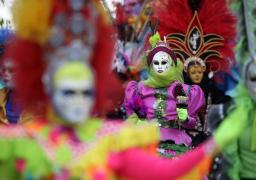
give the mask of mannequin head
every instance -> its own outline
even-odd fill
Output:
[[[198,63],[195,61],[191,62],[188,66],[187,73],[192,82],[196,84],[200,84],[203,78],[204,74],[205,68],[200,65],[200,63]]]

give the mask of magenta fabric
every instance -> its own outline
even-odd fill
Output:
[[[183,175],[187,173],[200,162],[205,156],[205,150],[204,145],[202,145],[195,149],[177,157],[171,160],[169,159],[164,159],[157,157],[153,156],[145,151],[141,149],[130,149],[124,152],[112,154],[109,158],[108,164],[110,167],[110,169],[113,169],[119,177],[125,177],[129,179],[140,180],[147,180],[152,179],[163,180],[167,180],[174,179]]]
[[[155,95],[155,89],[150,87],[146,86],[141,82],[132,81],[128,83],[125,94],[124,106],[126,110],[128,116],[129,116],[136,112],[139,112],[139,116],[144,116],[149,122],[155,119],[154,113],[157,105]],[[185,128],[191,129],[195,127],[197,119],[197,112],[204,106],[205,102],[205,97],[203,92],[200,87],[196,85],[192,85],[190,88],[190,92],[188,96],[188,113],[189,117],[188,120],[181,125]],[[173,140],[177,144],[184,144],[188,146],[191,145],[192,140],[188,134],[183,130],[167,128],[161,128],[161,140]],[[168,96],[167,101],[167,105],[165,113],[165,117],[166,121],[172,121],[177,119],[176,104],[176,99],[173,93],[174,89],[179,82],[175,81],[167,87]],[[184,91],[187,92],[189,85],[182,84]]]

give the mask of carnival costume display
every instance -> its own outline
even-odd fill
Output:
[[[49,109],[47,118],[37,119],[23,126],[18,125],[9,127],[0,127],[0,144],[2,148],[0,170],[0,178],[16,179],[21,178],[28,179],[37,178],[70,179],[70,178],[93,179],[108,179],[117,178],[140,179],[202,179],[207,172],[213,155],[223,148],[238,136],[243,129],[246,119],[240,119],[233,124],[233,120],[225,121],[216,132],[213,139],[208,141],[201,146],[173,160],[161,159],[155,156],[156,145],[159,140],[159,136],[158,127],[152,124],[141,125],[141,126],[123,123],[119,121],[103,121],[89,116],[89,112],[93,105],[93,98],[94,82],[92,72],[84,62],[76,60],[63,61],[50,75],[51,101],[51,109]],[[244,110],[248,105],[248,99],[244,99],[240,102],[240,108],[239,112]],[[233,132],[226,133],[226,130],[232,126]],[[80,109],[86,105],[87,109]]]
[[[111,33],[111,30],[101,5],[98,1],[61,1],[47,0],[43,1],[33,0],[19,0],[14,2],[13,12],[17,33],[13,41],[7,49],[6,56],[14,63],[16,72],[15,81],[16,93],[30,111],[39,113],[38,107],[43,112],[40,117],[24,125],[6,126],[0,127],[0,179],[98,179],[111,179],[115,178],[138,179],[201,179],[207,173],[212,156],[235,139],[242,132],[247,117],[232,121],[224,121],[211,139],[201,146],[173,160],[161,159],[155,155],[156,146],[160,138],[160,134],[157,126],[150,123],[140,126],[114,121],[104,121],[90,116],[91,112],[99,115],[97,107],[105,108],[101,98],[106,99],[98,88],[104,88],[106,84],[101,84],[97,81],[109,74],[106,68],[111,62],[111,51],[113,46],[110,36],[102,35],[101,31]],[[240,101],[238,110],[242,111],[248,106],[249,102],[246,98]],[[233,131],[226,132],[231,126]],[[173,60],[173,65],[180,63]],[[92,110],[96,100],[96,108]],[[88,30],[94,27],[93,31]]]
[[[256,105],[255,101],[256,93],[255,89],[256,85],[255,81],[256,75],[256,63],[254,59],[247,62],[245,66],[245,76],[244,83],[238,92],[242,96],[247,97],[252,103],[248,106],[244,112],[241,112],[237,118],[239,117],[248,115],[247,123],[246,127],[236,143],[231,146],[224,151],[224,154],[230,164],[230,169],[229,167],[228,174],[231,179],[255,179],[256,177],[255,167],[256,163],[256,114],[255,116],[256,109]],[[232,111],[237,111],[238,106]],[[228,117],[223,120],[227,121],[226,120],[231,117],[227,116]],[[243,87],[244,85],[245,83],[245,87]]]
[[[152,124],[137,126],[114,121],[105,121],[90,117],[90,113],[100,114],[98,108],[103,108],[108,105],[101,91],[107,84],[97,82],[103,77],[107,76],[113,48],[113,42],[110,38],[112,29],[107,20],[100,3],[96,1],[55,1],[51,0],[43,1],[31,0],[29,1],[18,1],[14,3],[13,11],[17,34],[8,47],[5,56],[14,64],[16,73],[15,80],[15,85],[17,96],[30,111],[37,113],[40,117],[24,125],[4,126],[0,128],[1,159],[0,170],[0,178],[15,179],[45,178],[62,179],[78,178],[85,179],[110,179],[114,177],[127,177],[133,179],[146,179],[150,177],[164,179],[186,175],[195,175],[200,177],[207,172],[211,151],[206,150],[204,146],[180,159],[192,162],[190,166],[184,167],[182,171],[174,173],[168,170],[183,164],[178,161],[166,161],[153,156],[159,139],[158,128]],[[151,169],[152,162],[156,164],[155,171],[148,173],[133,170],[136,163],[138,168]],[[206,147],[214,145],[210,140]],[[100,32],[110,33],[108,37]],[[96,100],[96,107],[93,108]],[[166,168],[165,173],[161,172]]]
[[[190,86],[183,84],[182,71],[183,66],[181,61],[177,59],[174,53],[165,42],[158,42],[155,47],[148,53],[147,60],[147,64],[149,71],[149,77],[147,80],[139,82],[132,81],[127,85],[124,104],[128,116],[128,120],[133,121],[143,120],[148,121],[155,121],[159,124],[161,132],[161,141],[163,141],[159,148],[160,153],[169,156],[173,156],[177,153],[185,152],[191,145],[192,141],[190,136],[186,133],[185,128],[189,129],[194,128],[197,122],[197,113],[204,104],[204,95],[199,86],[195,85]]]
[[[234,79],[229,83],[229,87],[222,87],[224,83],[228,85],[227,78],[224,81],[224,77],[231,77],[231,67],[235,65],[234,59],[234,53],[233,49],[235,44],[235,37],[236,33],[235,26],[236,20],[228,8],[226,2],[223,0],[169,0],[163,3],[158,3],[154,10],[155,14],[153,19],[159,21],[158,30],[161,36],[167,36],[167,41],[177,57],[183,61],[184,65],[184,82],[189,85],[196,84],[200,86],[204,92],[206,103],[205,109],[200,112],[200,123],[197,127],[195,133],[199,135],[194,136],[194,144],[198,144],[204,140],[208,133],[205,121],[205,115],[208,108],[211,104],[215,104],[224,103],[230,101],[231,99],[224,91],[233,87],[236,82]]]

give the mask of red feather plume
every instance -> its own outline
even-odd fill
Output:
[[[113,97],[110,97],[108,92],[112,90],[113,90],[114,87],[110,86],[109,85],[114,82],[118,81],[116,77],[111,72],[112,61],[114,53],[114,49],[115,44],[114,39],[112,35],[114,31],[111,24],[106,25],[106,24],[102,22],[102,18],[98,23],[97,43],[95,45],[94,51],[94,55],[91,61],[91,63],[96,74],[96,97],[95,112],[100,115],[102,115],[106,114]]]
[[[216,63],[219,64],[219,70],[227,72],[229,71],[230,63],[234,63],[234,53],[233,49],[235,44],[236,29],[235,27],[236,23],[236,19],[234,15],[230,12],[228,8],[225,0],[201,0],[201,3],[197,11],[201,26],[202,26],[203,32],[204,35],[211,34],[216,34],[224,38],[222,46],[212,48],[212,50],[218,51],[221,56],[221,58],[211,57],[207,60],[207,64],[212,66]],[[177,33],[186,34],[189,25],[194,15],[194,11],[192,9],[189,4],[189,0],[165,0],[156,6],[153,20],[159,20],[159,25],[158,30],[162,37],[172,33]],[[228,61],[231,60],[232,62]]]

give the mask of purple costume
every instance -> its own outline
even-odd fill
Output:
[[[204,105],[205,100],[204,98],[204,94],[200,87],[196,85],[189,86],[189,85],[182,84],[183,90],[187,94],[188,100],[187,102],[188,106],[188,120],[182,123],[180,127],[177,127],[177,113],[176,109],[177,105],[177,100],[174,94],[175,87],[180,84],[177,80],[165,88],[152,88],[144,85],[143,82],[139,82],[131,81],[127,86],[125,94],[125,99],[124,104],[128,117],[135,113],[137,114],[139,118],[145,118],[149,121],[156,120],[159,122],[159,118],[163,123],[169,123],[170,127],[160,126],[161,134],[161,140],[163,141],[170,140],[174,141],[177,145],[183,144],[187,146],[191,145],[192,141],[191,137],[186,133],[184,129],[194,129],[197,121],[197,113]]]

